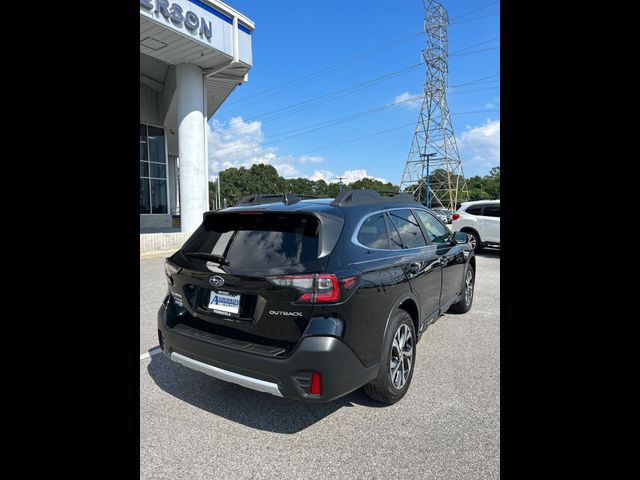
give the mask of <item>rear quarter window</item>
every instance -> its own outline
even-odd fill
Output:
[[[482,205],[473,205],[466,209],[465,212],[466,213],[474,215],[481,215],[482,207]]]
[[[389,249],[389,244],[385,222],[384,215],[382,212],[371,216],[366,219],[361,226],[357,236],[357,239],[359,243],[367,247],[375,249]]]

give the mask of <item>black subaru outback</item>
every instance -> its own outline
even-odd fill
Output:
[[[317,402],[328,402],[363,386],[370,398],[390,404],[403,398],[411,382],[416,356],[416,345],[428,325],[446,311],[467,312],[472,306],[476,259],[465,232],[452,233],[437,217],[407,194],[384,196],[373,190],[342,191],[335,199],[301,199],[292,194],[248,196],[235,207],[205,213],[202,225],[164,265],[170,290],[158,312],[158,333],[161,351],[174,361],[217,378],[281,397]]]

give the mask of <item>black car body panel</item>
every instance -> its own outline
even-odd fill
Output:
[[[421,204],[401,199],[353,202],[343,196],[333,200],[308,200],[286,205],[282,202],[234,207],[205,214],[203,224],[185,244],[183,248],[168,259],[175,271],[170,277],[169,292],[158,313],[158,327],[162,350],[169,358],[174,352],[227,371],[277,384],[279,392],[286,398],[320,402],[333,400],[373,380],[380,370],[382,344],[390,317],[398,309],[406,310],[412,318],[419,338],[427,326],[462,296],[466,264],[476,263],[471,246],[450,241],[433,245],[422,218],[438,222],[449,232],[447,228]],[[317,242],[317,255],[301,254],[305,246],[287,247],[300,262],[280,266],[269,252],[253,265],[239,249],[233,258],[233,243],[240,235],[239,226],[258,218],[272,229],[251,245],[257,250],[275,238],[280,248],[288,242],[295,246],[292,235],[300,242]],[[271,279],[310,274],[332,274],[339,283],[339,298],[325,303],[300,301],[302,292],[294,287],[275,285]],[[213,242],[203,242],[203,235],[217,235],[218,241],[225,235],[231,239],[225,251],[231,253],[228,264],[189,257],[189,250],[206,243],[208,252]],[[240,296],[239,313],[232,316],[211,311],[207,302],[215,292]],[[372,248],[359,242],[366,237],[363,226],[367,218],[376,215],[370,222],[387,231],[388,239]],[[424,245],[401,249],[390,240],[392,230],[396,230],[403,244],[420,240],[420,231],[424,238]],[[397,228],[398,222],[390,212],[417,220],[410,233]],[[322,377],[322,394],[308,392],[311,372],[319,372]],[[224,281],[222,288],[210,282],[215,275]],[[227,220],[230,226],[229,233],[222,226]],[[301,217],[304,228],[295,224]]]

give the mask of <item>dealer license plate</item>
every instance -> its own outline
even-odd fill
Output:
[[[209,303],[208,307],[216,313],[227,316],[238,316],[240,305],[240,295],[233,295],[226,292],[221,292],[211,291]]]

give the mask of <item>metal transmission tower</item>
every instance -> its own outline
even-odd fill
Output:
[[[448,17],[446,10],[441,4],[433,0],[423,0],[425,11],[424,27],[427,46],[421,51],[427,68],[424,89],[424,96],[419,117],[401,181],[400,190],[412,193],[416,199],[430,207],[440,207],[455,211],[458,202],[468,200],[468,192],[446,98],[448,67],[447,63],[448,49],[447,33]]]

